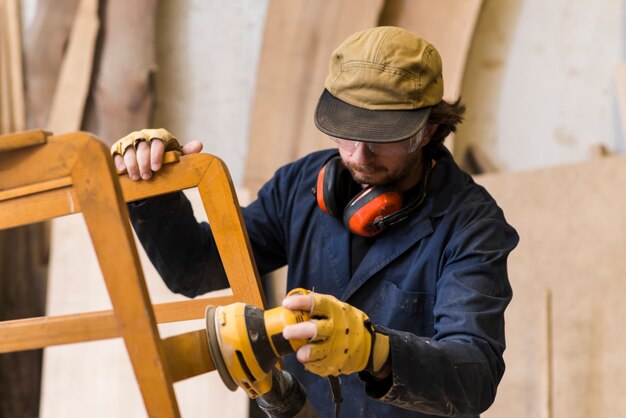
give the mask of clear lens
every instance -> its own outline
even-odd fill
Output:
[[[416,151],[423,136],[424,128],[423,128],[413,136],[405,140],[392,143],[377,143],[344,139],[330,136],[328,137],[337,143],[339,147],[349,152],[354,152],[361,143],[367,145],[371,152],[377,155],[388,156],[402,156]]]

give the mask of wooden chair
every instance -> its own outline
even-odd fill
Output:
[[[150,181],[134,182],[125,175],[118,178],[106,146],[94,137],[81,132],[55,136],[42,130],[0,136],[0,230],[81,212],[88,228],[114,310],[24,319],[0,322],[0,353],[42,348],[56,345],[122,337],[125,343],[149,417],[181,417],[173,389],[174,382],[215,369],[207,348],[205,330],[200,330],[164,339],[160,338],[156,324],[202,318],[207,304],[219,305],[241,301],[264,308],[264,299],[238,203],[227,169],[221,160],[206,153],[180,157],[175,154],[167,154],[172,163],[164,165],[161,172]],[[126,202],[193,187],[198,188],[233,292],[232,296],[151,305],[128,217]]]

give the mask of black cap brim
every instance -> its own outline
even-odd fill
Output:
[[[369,110],[351,105],[335,97],[325,89],[318,102],[314,117],[317,128],[324,133],[333,137],[370,142],[398,142],[413,136],[424,126],[430,113],[430,107],[426,108],[405,110]]]

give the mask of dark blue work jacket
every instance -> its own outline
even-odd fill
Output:
[[[300,287],[335,296],[364,311],[379,331],[389,334],[392,371],[392,381],[376,382],[366,373],[341,376],[343,400],[342,417],[382,417],[477,416],[491,404],[504,371],[504,312],[512,296],[507,274],[507,256],[518,243],[518,234],[506,222],[501,210],[487,192],[457,167],[450,154],[440,146],[424,203],[406,220],[391,227],[377,237],[354,273],[350,274],[350,235],[340,220],[328,216],[319,209],[311,192],[321,166],[335,150],[316,152],[280,169],[260,191],[257,200],[242,211],[259,272],[263,274],[288,264],[288,289]],[[228,285],[208,225],[196,223],[187,200],[180,193],[150,200],[130,207],[134,226],[144,246],[166,283],[172,290],[192,297]],[[309,398],[321,417],[332,417],[333,406],[327,380],[305,371],[292,354],[285,359],[286,367],[304,384]]]

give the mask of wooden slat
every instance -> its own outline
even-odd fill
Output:
[[[51,316],[0,322],[0,353],[35,349],[66,344],[115,338],[121,336],[113,310],[108,310],[67,315]],[[214,298],[205,298],[186,301],[157,304],[153,306],[157,324],[191,320],[204,318],[205,309],[207,305],[226,305],[236,301],[234,295]]]
[[[216,157],[207,170],[198,187],[215,240],[232,290],[239,300],[262,308],[266,306],[254,258],[251,257],[252,251],[244,224],[236,194],[225,165]],[[221,178],[229,181],[215,181]]]
[[[69,36],[78,6],[79,0],[38,1],[35,16],[28,30],[24,32],[24,44],[25,74],[27,87],[26,96],[28,123],[28,128],[40,128],[46,126],[55,92],[60,70],[69,40]]]
[[[0,191],[0,201],[2,201],[37,194],[42,192],[71,186],[73,180],[69,177],[65,177],[59,179],[49,180],[44,182],[12,189],[5,191]]]
[[[14,188],[0,192],[0,229],[12,227],[54,218],[82,211],[80,202],[76,197],[74,190],[70,187],[56,187],[70,182],[66,176],[38,183],[22,185],[25,176],[21,176],[16,180],[20,185]],[[168,164],[163,166],[162,170],[149,181],[134,182],[126,175],[121,175],[119,179],[125,201],[129,202],[139,200],[151,196],[169,193],[173,191],[196,187],[203,177],[207,168],[215,157],[205,154],[187,156],[178,164]],[[43,162],[45,155],[37,153],[34,156],[31,152],[30,160],[36,163]],[[60,164],[59,170],[52,174],[48,170],[45,174],[61,176],[69,171]],[[52,157],[60,158],[65,149],[58,146]],[[13,183],[11,179],[0,178],[0,191],[2,183],[9,184]],[[21,208],[34,205],[32,211],[18,210]],[[51,144],[58,144],[59,137],[52,137]],[[27,194],[31,191],[40,191],[37,195]],[[0,172],[4,163],[0,159]],[[167,175],[175,171],[176,175]],[[176,157],[172,156],[168,160]],[[7,170],[9,165],[7,160]]]
[[[163,340],[167,361],[169,362],[172,373],[172,380],[176,382],[201,374],[215,370],[215,366],[209,351],[206,330],[201,330],[195,331],[167,338]]]
[[[11,41],[7,30],[9,17],[6,12],[6,8],[4,2],[0,2],[0,133],[4,133],[13,131],[12,120],[12,114],[13,108],[12,103],[10,79],[10,70],[9,63],[10,57]]]
[[[69,44],[63,60],[47,125],[48,129],[54,132],[64,132],[75,131],[80,129],[91,80],[96,42],[99,27],[98,10],[99,0],[81,0],[79,5],[70,36]]]
[[[29,130],[31,131],[26,131],[2,135],[0,135],[0,152],[6,151],[10,151],[33,146],[45,144],[47,139],[51,134],[50,132],[39,130]]]
[[[8,70],[11,122],[11,131],[21,131],[25,129],[25,109],[24,86],[22,59],[21,18],[19,11],[18,0],[4,0],[5,20],[1,25],[5,27],[5,31],[7,50],[4,58],[8,59],[8,63],[6,63]]]

